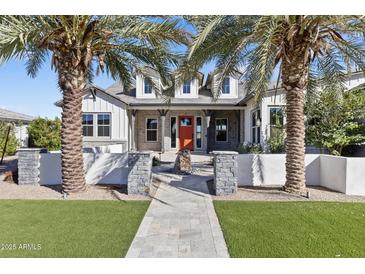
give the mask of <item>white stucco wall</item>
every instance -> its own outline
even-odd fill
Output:
[[[285,185],[285,154],[242,154],[237,157],[238,161],[238,184],[241,186],[260,186],[281,185]],[[305,159],[306,169],[306,181],[308,185],[319,185],[320,181],[319,173],[320,171],[319,155],[310,154],[312,155],[306,155]]]
[[[346,177],[347,175],[346,181],[347,179],[346,188],[346,194],[353,195],[365,195],[365,158],[347,158],[347,170]]]
[[[114,145],[108,145],[93,147],[84,148],[84,152],[87,153],[122,153],[127,152],[128,149],[126,145],[122,144],[116,144]]]
[[[346,193],[346,158],[342,157],[327,155],[322,155],[320,159],[320,165],[321,169],[320,176],[321,186],[327,187],[327,188],[341,192]]]
[[[320,186],[350,195],[365,195],[365,158],[356,158],[342,157],[319,154],[306,154],[305,158],[306,174],[306,184]],[[238,166],[238,186],[276,186],[285,184],[285,154],[242,154],[237,156]]]
[[[128,141],[128,118],[126,106],[124,103],[106,94],[97,91],[95,100],[90,93],[86,94],[83,98],[82,109],[83,113],[107,113],[111,114],[111,138],[99,137],[85,137],[84,140],[91,141],[112,141],[110,140],[119,141]]]
[[[128,153],[84,153],[84,158],[85,178],[87,184],[127,184],[128,168],[127,166],[128,162]],[[61,155],[58,151],[57,153],[47,153],[41,154],[40,161],[40,185],[55,185],[62,184],[61,161]]]

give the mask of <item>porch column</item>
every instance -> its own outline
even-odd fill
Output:
[[[168,112],[168,110],[158,110],[160,114],[161,132],[161,151],[163,154],[166,150],[165,139],[165,127],[166,115]]]
[[[239,136],[240,136],[239,139],[240,144],[243,144],[244,142],[244,110],[242,109],[240,110],[238,111],[240,111],[239,128],[240,129]]]
[[[206,152],[209,153],[209,130],[211,118],[212,112],[211,110],[203,110],[203,111],[205,115],[206,133],[205,131],[206,148]]]
[[[131,151],[136,151],[136,134],[135,130],[136,126],[136,118],[137,110],[131,110]]]

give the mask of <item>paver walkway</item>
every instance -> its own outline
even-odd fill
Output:
[[[128,252],[126,257],[150,257],[154,258],[161,257],[198,257],[202,258],[211,257],[229,257],[228,252],[218,220],[214,210],[213,204],[207,188],[206,180],[211,178],[212,168],[202,168],[198,171],[195,171],[194,175],[186,176],[181,176],[165,172],[155,172],[154,177],[161,181],[160,186],[143,220]]]

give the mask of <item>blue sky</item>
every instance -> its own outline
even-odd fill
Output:
[[[51,69],[49,62],[45,63],[41,70],[39,72],[37,77],[33,79],[27,75],[23,61],[13,60],[0,66],[0,108],[3,108],[35,116],[39,116],[53,118],[57,116],[60,117],[61,109],[55,106],[53,103],[62,98],[62,95],[58,88],[57,81],[57,74],[53,71]],[[106,75],[100,75],[99,77],[95,77],[94,83],[102,87],[107,87],[113,83],[113,80],[108,78]]]

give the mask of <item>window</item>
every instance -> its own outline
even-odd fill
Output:
[[[202,146],[202,118],[200,117],[196,117],[196,146],[197,148],[201,148]]]
[[[170,129],[171,131],[171,148],[176,148],[177,129],[176,117],[171,117]]]
[[[183,117],[185,118],[181,118],[180,121],[180,126],[191,126],[192,124],[192,119],[188,117]]]
[[[97,127],[98,137],[110,137],[110,114],[97,114]]]
[[[230,92],[230,79],[231,78],[227,77],[225,78],[224,78],[223,82],[222,93],[225,94],[229,94]]]
[[[183,94],[190,94],[191,92],[191,81],[187,80],[189,81],[185,81],[183,85]]]
[[[83,136],[88,137],[92,137],[93,135],[93,114],[83,114],[82,117],[83,135]]]
[[[254,111],[253,111],[251,115],[252,115],[251,128],[252,126],[252,134],[251,139],[252,137],[252,143],[260,143],[261,127],[261,114],[259,109]]]
[[[147,94],[152,94],[152,88],[153,88],[152,84],[149,79],[144,79],[144,93]]]
[[[216,141],[221,142],[226,142],[227,140],[227,135],[228,119],[226,118],[218,118],[220,119],[216,119]]]
[[[270,126],[270,136],[272,136],[272,134],[275,129],[275,128],[280,129],[283,125],[284,116],[283,113],[283,109],[280,107],[269,107],[269,112],[270,118],[269,116]]]
[[[157,142],[158,121],[157,119],[158,118],[147,118],[146,121],[146,141],[149,142]]]

